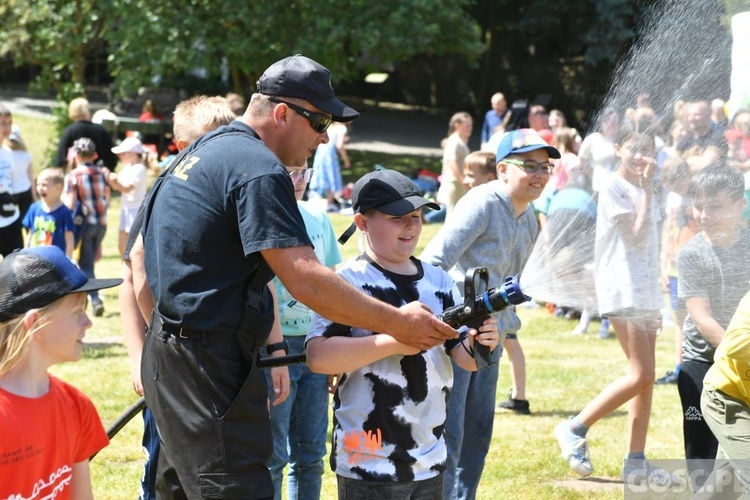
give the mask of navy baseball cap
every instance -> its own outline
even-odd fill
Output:
[[[6,256],[0,264],[0,322],[5,322],[24,314],[29,310],[44,307],[69,294],[73,293],[93,291],[116,286],[122,283],[122,279],[90,279],[66,257],[62,250],[55,246],[37,246],[14,252]]]
[[[425,206],[437,210],[441,209],[439,205],[422,197],[419,188],[406,176],[396,171],[387,169],[379,169],[365,175],[356,181],[352,190],[352,207],[355,213],[364,213],[369,210],[374,209],[391,216],[399,216],[407,214]],[[356,229],[356,225],[352,224],[338,239],[339,243],[343,244],[352,236]]]
[[[352,121],[358,117],[359,113],[336,98],[331,82],[331,74],[329,70],[315,61],[301,54],[297,54],[283,59],[271,65],[263,74],[257,82],[257,91],[265,95],[281,97],[293,97],[303,99],[311,103],[325,113],[330,114],[335,121],[342,122]]]
[[[364,213],[369,210],[374,209],[391,216],[399,216],[407,214],[424,206],[434,209],[439,210],[439,205],[422,197],[419,188],[406,176],[394,170],[382,169],[368,173],[355,182],[352,192],[352,209],[358,213]]]
[[[555,147],[551,146],[533,129],[518,129],[507,133],[502,137],[496,153],[496,161],[499,162],[509,156],[515,154],[520,154],[540,149],[545,149],[550,158],[557,159],[561,157],[560,153]]]

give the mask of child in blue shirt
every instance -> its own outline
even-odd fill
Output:
[[[73,222],[71,211],[62,203],[61,198],[64,185],[64,176],[60,168],[49,168],[42,171],[37,178],[36,187],[40,200],[31,205],[23,220],[23,225],[28,231],[28,236],[25,247],[31,247],[45,245],[54,245],[61,249],[68,257],[72,258],[74,247]]]

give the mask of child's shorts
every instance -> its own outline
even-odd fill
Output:
[[[138,212],[138,207],[134,208],[122,208],[120,212],[119,231],[129,232],[132,226],[136,216]]]

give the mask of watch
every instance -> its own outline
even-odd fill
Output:
[[[289,353],[289,346],[288,341],[284,340],[283,341],[271,344],[265,346],[267,355],[269,355],[276,351],[283,350],[287,356]]]

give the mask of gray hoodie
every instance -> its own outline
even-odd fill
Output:
[[[489,287],[499,286],[507,276],[518,274],[522,271],[539,233],[538,225],[530,204],[521,216],[517,217],[503,183],[496,180],[472,189],[460,199],[454,210],[436,236],[429,242],[420,258],[424,261],[437,265],[449,272],[463,293],[463,284],[466,271],[473,267],[486,267],[489,273]],[[513,307],[509,307],[498,313],[498,329],[502,339],[505,334],[517,332],[522,325]]]

